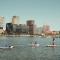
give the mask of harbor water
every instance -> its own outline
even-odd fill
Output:
[[[0,47],[5,47],[13,45],[15,47],[11,49],[0,49],[0,60],[60,60],[60,46],[52,47],[45,47],[48,45],[52,44],[52,38],[47,38],[36,36],[35,37],[29,36],[16,36],[18,37],[14,36],[0,36]],[[28,45],[31,44],[33,43],[31,42],[35,42],[36,40],[39,45],[40,43],[40,46],[38,47],[33,48],[30,46]],[[54,41],[56,45],[60,45],[60,38],[55,38],[55,41]]]

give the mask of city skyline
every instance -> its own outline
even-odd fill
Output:
[[[60,26],[59,28],[60,24],[60,0],[7,0],[3,1],[5,0],[0,0],[0,16],[4,16],[4,19],[5,23],[10,22],[12,20],[12,16],[19,16],[20,18],[20,23],[24,23],[22,24],[26,23],[26,21],[31,19],[34,20],[36,25],[40,27],[41,26],[46,24],[51,26],[51,29],[56,30],[60,30]]]

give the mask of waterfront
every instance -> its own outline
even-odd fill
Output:
[[[16,46],[14,48],[10,49],[0,49],[0,60],[60,60],[60,47],[53,47],[55,48],[49,47],[43,47],[52,43],[52,38],[44,38],[36,36],[35,37],[29,36],[23,36],[19,37],[11,36],[0,36],[0,47],[8,46],[11,45]],[[27,46],[33,42],[36,41],[38,41],[36,42],[40,44],[40,47],[39,47],[34,48]],[[58,45],[60,45],[60,38],[56,38],[55,40],[55,44]]]

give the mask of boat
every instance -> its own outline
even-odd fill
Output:
[[[6,49],[13,48],[15,46],[11,46],[7,47],[0,47],[0,49]]]

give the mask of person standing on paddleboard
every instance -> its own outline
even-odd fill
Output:
[[[53,38],[52,46],[53,45],[54,45],[55,38]]]

